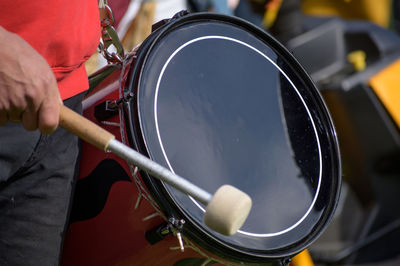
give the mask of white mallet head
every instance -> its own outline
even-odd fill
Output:
[[[239,228],[243,225],[250,211],[252,204],[251,198],[245,193],[230,185],[224,185],[217,190],[207,205],[204,217],[203,218],[204,222],[207,226],[215,231],[224,235],[232,235],[236,233]]]

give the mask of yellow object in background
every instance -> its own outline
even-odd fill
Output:
[[[347,55],[347,59],[353,66],[355,70],[359,72],[364,70],[366,67],[366,54],[364,51],[360,50],[357,50],[352,52]]]
[[[303,251],[294,257],[293,257],[292,261],[290,265],[293,266],[314,266],[314,264],[310,255],[308,251],[309,250],[305,250]]]
[[[263,19],[263,24],[267,29],[271,27],[276,19],[277,16],[282,3],[282,0],[272,0],[266,4],[266,8]]]
[[[373,22],[383,27],[387,27],[389,26],[391,11],[392,0],[320,0],[302,0],[302,6],[303,12],[309,15],[320,16],[339,16],[346,19],[359,19],[368,20]]]
[[[390,114],[393,119],[396,123],[400,129],[400,59],[399,59],[393,63],[389,66],[381,71],[370,79],[368,84],[371,86],[378,97]]]

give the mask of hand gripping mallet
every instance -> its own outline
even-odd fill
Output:
[[[153,176],[169,184],[179,190],[191,196],[206,206],[206,210],[203,218],[204,222],[207,226],[215,231],[224,235],[233,235],[244,223],[250,211],[252,203],[251,199],[248,195],[234,187],[229,185],[221,186],[213,195],[196,186],[187,180],[173,173],[166,168],[146,157],[115,139],[115,136],[87,119],[68,108],[61,105],[60,114],[60,126],[100,149],[111,152],[152,175]]]

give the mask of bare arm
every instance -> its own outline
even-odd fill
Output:
[[[4,125],[8,120],[13,121],[21,121],[25,129],[30,130],[35,130],[39,128],[41,132],[49,134],[57,128],[59,116],[59,109],[62,102],[60,98],[56,80],[52,71],[45,59],[25,41],[17,35],[9,32],[0,26],[0,125]]]

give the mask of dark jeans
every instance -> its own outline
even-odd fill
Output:
[[[38,131],[31,132],[25,131],[20,123],[9,123],[0,129],[0,266],[13,265],[58,265],[70,206],[75,179],[79,149],[78,139],[63,129],[59,128],[51,135],[43,135]],[[81,102],[84,95],[80,94],[64,101],[65,105],[81,113]]]

